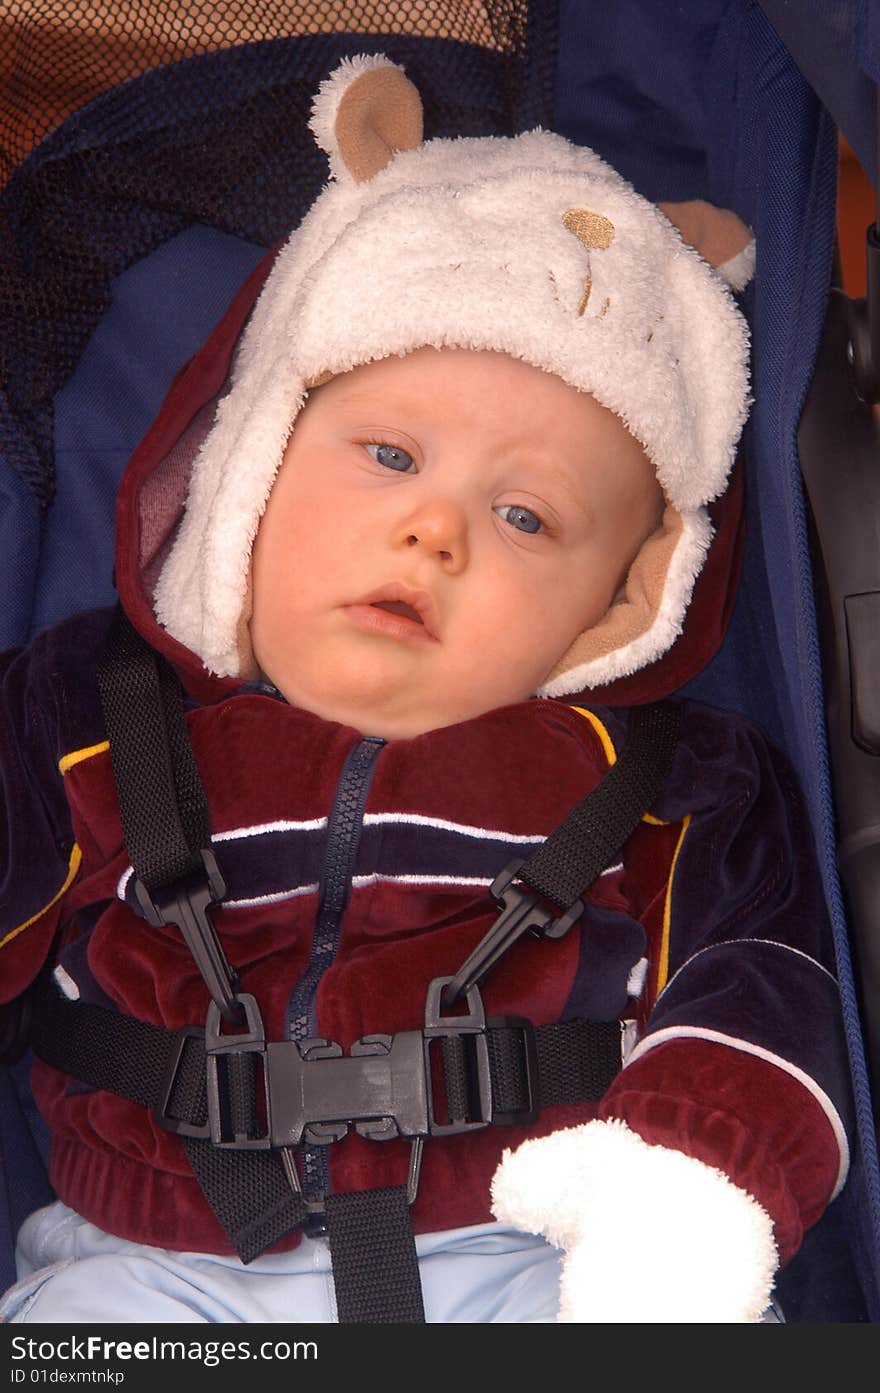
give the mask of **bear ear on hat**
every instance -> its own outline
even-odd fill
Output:
[[[397,151],[417,148],[423,140],[423,111],[420,95],[401,68],[382,55],[360,55],[345,59],[320,86],[313,103],[310,126],[317,142],[329,157],[331,175],[338,181],[349,179],[359,183],[368,180],[386,166]]]
[[[660,202],[659,208],[680,233],[683,240],[695,249],[734,291],[742,291],[755,273],[755,242],[750,230],[735,213],[701,200],[682,202]]]

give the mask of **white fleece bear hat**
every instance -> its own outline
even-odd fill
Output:
[[[422,107],[418,92],[400,68],[381,55],[346,58],[316,93],[310,128],[330,160],[331,180],[280,252],[240,341],[228,390],[193,466],[185,512],[155,589],[158,620],[219,676],[247,676],[252,663],[247,640],[252,545],[291,431],[310,387],[365,363],[429,346],[504,352],[560,377],[617,414],[653,460],[667,503],[662,524],[641,548],[621,593],[600,623],[581,635],[546,678],[539,695],[558,696],[602,685],[659,659],[676,639],[713,533],[705,506],[725,489],[749,405],[748,329],[729,288],[749,280],[754,243],[747,243],[719,274],[681,235],[672,222],[593,152],[540,129],[514,136],[422,140]]]

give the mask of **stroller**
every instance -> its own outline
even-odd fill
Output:
[[[0,106],[3,343],[0,385],[0,553],[6,561],[0,607],[0,644],[19,644],[74,610],[113,602],[113,502],[122,468],[155,414],[173,378],[210,331],[234,293],[315,197],[326,172],[305,127],[312,93],[341,56],[382,51],[407,68],[424,96],[427,136],[511,133],[541,124],[598,150],[652,201],[703,198],[735,210],[756,232],[759,271],[745,303],[753,329],[756,402],[744,445],[747,517],[742,578],[722,646],[683,693],[753,718],[794,760],[809,804],[836,942],[860,1139],[847,1186],[780,1277],[778,1296],[788,1323],[880,1321],[880,1191],[876,1131],[880,1081],[880,935],[871,920],[876,897],[880,717],[867,660],[876,645],[878,487],[872,481],[873,401],[880,399],[880,266],[870,273],[868,302],[854,305],[835,287],[834,214],[838,126],[868,170],[875,168],[873,81],[880,81],[880,16],[854,0],[809,0],[798,7],[747,0],[699,0],[674,10],[637,0],[601,7],[570,0],[344,4],[240,5],[207,17],[195,0],[158,5],[130,0],[99,35],[84,0],[54,6],[48,25],[38,0],[24,0],[0,33],[0,60],[9,73]],[[0,1288],[14,1281],[14,1234],[25,1215],[49,1199],[43,1130],[30,1102],[26,1058],[4,1069],[0,1083]]]

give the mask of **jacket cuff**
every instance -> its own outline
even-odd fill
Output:
[[[674,1149],[721,1171],[755,1199],[772,1218],[781,1264],[785,1264],[799,1247],[805,1230],[815,1223],[840,1188],[847,1173],[848,1149],[843,1124],[810,1081],[749,1052],[704,1039],[676,1039],[664,1042],[633,1059],[617,1075],[599,1106],[600,1119],[623,1121],[647,1143]]]
[[[758,1322],[769,1303],[777,1261],[772,1222],[758,1202],[714,1168],[675,1150],[648,1144],[621,1121],[596,1121],[523,1143],[514,1153],[506,1149],[491,1185],[494,1217],[523,1231],[541,1233],[566,1252],[560,1289],[560,1320],[571,1322]]]

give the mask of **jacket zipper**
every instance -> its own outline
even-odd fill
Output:
[[[292,991],[288,1004],[287,1021],[288,1039],[298,1042],[317,1036],[316,998],[321,977],[334,960],[339,948],[343,915],[350,894],[352,877],[363,824],[363,815],[379,752],[386,742],[379,737],[366,737],[349,752],[341,772],[328,822],[324,857],[321,874],[318,908],[310,957],[305,972]],[[300,1175],[305,1199],[322,1199],[329,1191],[329,1169],[326,1147],[303,1146],[300,1155]],[[306,1225],[303,1232],[320,1233],[320,1225]]]

